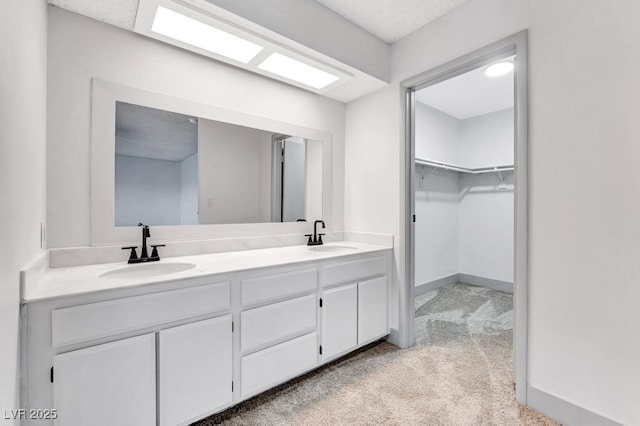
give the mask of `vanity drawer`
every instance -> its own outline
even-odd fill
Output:
[[[58,347],[132,331],[161,324],[207,314],[224,311],[230,309],[230,282],[220,283],[126,298],[54,310],[52,314],[52,347]]]
[[[316,305],[317,301],[315,293],[306,296],[245,311],[241,313],[241,344],[242,354],[273,344],[316,330]]]
[[[255,305],[273,300],[281,299],[310,292],[317,289],[317,269],[312,268],[302,270],[277,274],[242,280],[242,306],[245,307]]]
[[[317,334],[314,332],[244,357],[241,362],[242,390],[242,397],[245,398],[258,393],[297,376],[317,366],[317,355],[318,351]]]
[[[322,287],[337,284],[357,281],[361,279],[385,274],[386,270],[386,256],[377,256],[377,257],[355,260],[331,264],[324,266],[320,271],[320,283]]]

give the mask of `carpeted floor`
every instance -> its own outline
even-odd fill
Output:
[[[387,343],[374,344],[356,353],[197,423],[201,426],[217,424],[236,425],[517,425],[556,425],[553,421],[515,402],[512,380],[512,295],[480,287],[456,284],[416,297],[416,346],[403,350]]]

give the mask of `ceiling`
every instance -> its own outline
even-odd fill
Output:
[[[389,44],[393,43],[445,14],[468,0],[340,0],[315,0]]]
[[[469,0],[319,0],[314,0],[373,35],[387,43],[393,43]],[[139,0],[47,0],[50,4],[65,9],[129,30],[133,29]]]
[[[120,102],[116,103],[116,144],[115,151],[116,155],[120,155],[152,159],[172,161],[181,161],[197,152],[198,136],[198,130],[197,121],[193,124],[189,120],[191,116]]]
[[[129,30],[133,30],[139,0],[116,0],[102,1],[96,0],[92,1],[82,0],[48,0],[49,4],[104,22]]]
[[[514,85],[513,72],[500,77],[488,77],[484,74],[485,66],[474,70],[423,89],[416,92],[416,100],[449,115],[461,120],[514,107]]]
[[[387,85],[389,80],[390,43],[394,42],[469,0],[240,0],[176,0],[181,4],[202,12],[283,47],[294,55],[301,55],[320,64],[342,71],[352,77],[341,84],[329,87],[325,92],[315,92],[342,102],[349,102]],[[139,6],[144,0],[47,0],[52,5],[133,32]],[[260,74],[266,73],[249,69]]]

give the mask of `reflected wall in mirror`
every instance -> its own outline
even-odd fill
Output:
[[[115,226],[135,226],[139,222],[151,225],[176,225],[289,222],[322,218],[322,141],[253,128],[117,101],[115,119]]]

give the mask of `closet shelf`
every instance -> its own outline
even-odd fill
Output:
[[[477,168],[468,168],[460,166],[447,163],[433,161],[424,159],[416,158],[415,162],[418,164],[436,168],[458,172],[462,173],[475,174],[493,173],[497,172],[514,171],[514,165],[508,165],[496,166]]]

